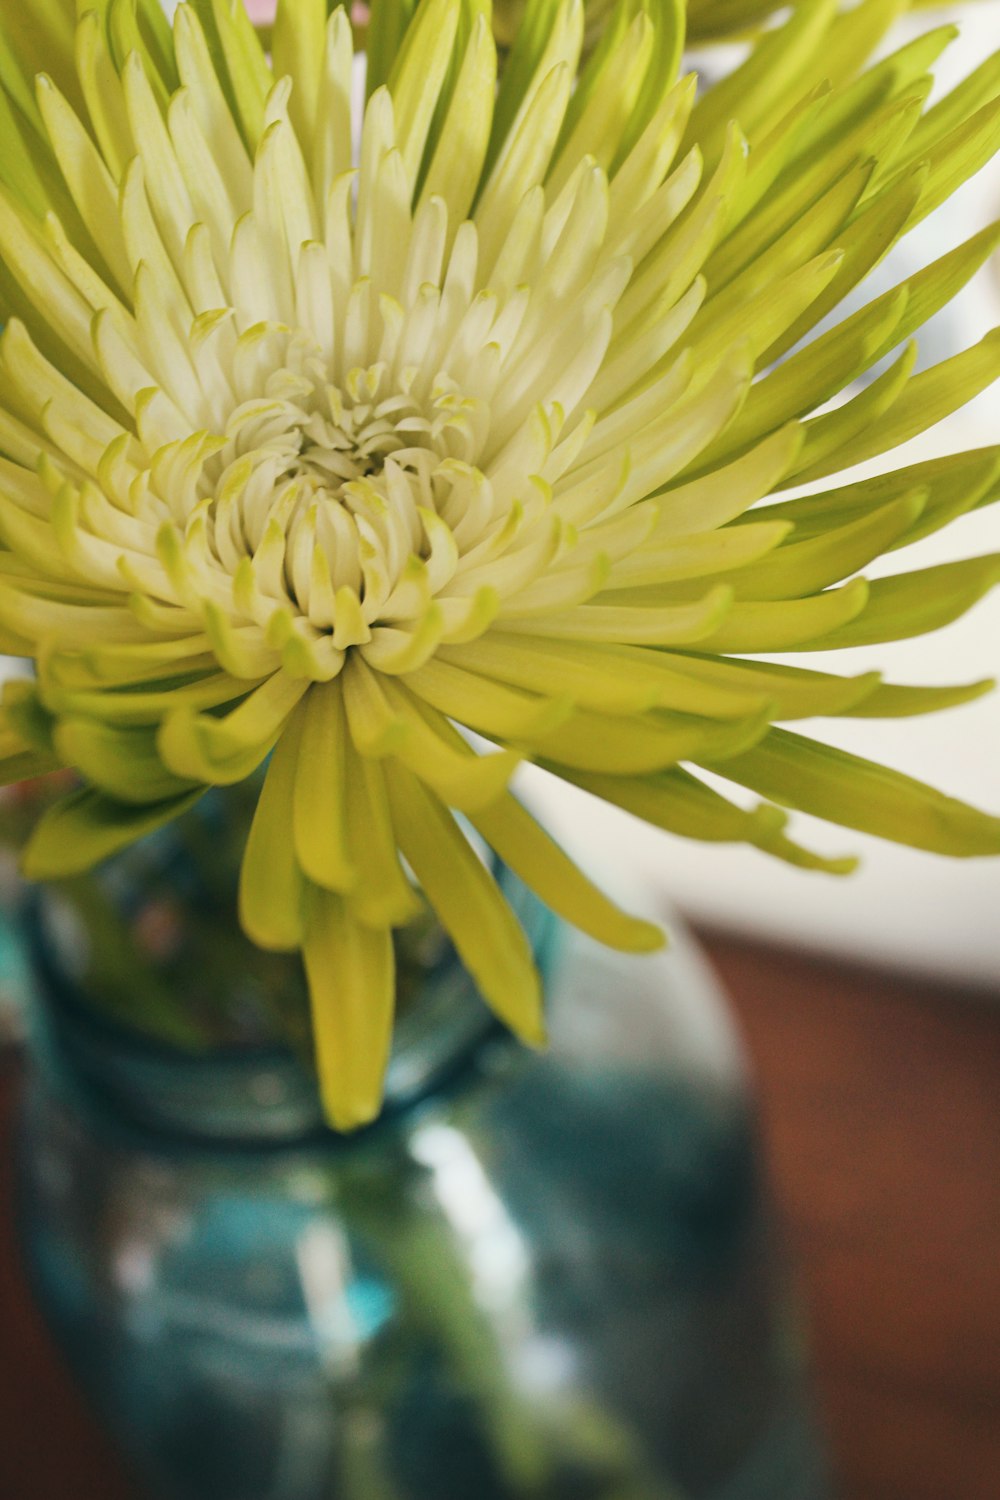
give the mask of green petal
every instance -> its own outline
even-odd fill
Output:
[[[36,82],[39,105],[56,158],[82,219],[120,288],[124,290],[131,288],[131,273],[120,229],[117,186],[105,165],[100,153],[72,108],[44,73]]]
[[[703,598],[692,603],[666,604],[656,608],[590,604],[539,620],[504,620],[495,627],[497,634],[538,634],[554,640],[657,645],[682,645],[700,641],[713,634],[731,608],[732,593],[723,585],[708,591]]]
[[[63,768],[58,760],[44,755],[33,749],[10,750],[0,752],[0,786],[10,786],[48,774]]]
[[[502,795],[521,758],[520,754],[508,749],[483,755],[473,750],[452,731],[448,721],[431,706],[389,682],[386,687],[387,701],[400,715],[406,727],[406,738],[394,754],[451,806],[471,814],[488,807]]]
[[[458,30],[461,7],[460,0],[421,0],[392,68],[389,85],[393,100],[397,142],[402,152],[411,185],[416,183],[423,158],[440,92],[450,69],[452,49]]]
[[[75,359],[77,365],[68,371],[75,383],[78,369],[87,390],[94,391],[94,357],[90,331],[93,311],[52,258],[38,232],[16,208],[4,191],[0,189],[0,247],[4,268],[16,281],[29,304],[31,329],[50,330]],[[5,347],[15,338],[24,339],[24,331],[9,323],[4,335]],[[56,382],[71,400],[71,388],[57,375]],[[17,374],[27,374],[22,361],[18,362]],[[57,357],[58,365],[65,368],[65,361]],[[109,442],[118,432],[112,431],[107,438]]]
[[[766,729],[770,715],[763,709],[743,719],[719,722],[705,721],[656,711],[631,718],[610,718],[578,709],[564,724],[537,738],[536,746],[547,760],[582,770],[621,775],[643,775],[691,758],[723,759],[755,741]]]
[[[708,162],[713,162],[721,152],[724,134],[730,119],[737,119],[749,136],[765,134],[782,112],[792,92],[800,87],[804,69],[819,52],[837,8],[837,0],[808,0],[795,6],[784,26],[768,34],[743,63],[705,94],[693,112],[685,145],[699,143]]]
[[[916,491],[823,535],[802,541],[791,540],[766,557],[728,576],[738,599],[761,600],[801,597],[818,591],[854,573],[885,552],[915,524],[924,507],[925,493]]]
[[[850,717],[907,717],[934,712],[971,702],[994,690],[997,684],[992,678],[971,683],[939,687],[880,684],[869,696],[847,711]]]
[[[113,59],[106,31],[95,11],[91,9],[79,19],[76,40],[76,54],[80,85],[98,144],[113,176],[119,180],[128,162],[134,154],[134,144],[129,126],[118,72]]]
[[[751,703],[755,694],[759,703],[770,703],[773,718],[779,720],[826,715],[838,715],[865,701],[879,685],[879,674],[874,672],[846,678],[785,665],[698,655],[663,652],[662,657],[670,667],[701,684],[706,692],[741,694]]]
[[[744,34],[778,8],[774,0],[688,0],[688,36],[691,43],[715,41],[732,34]]]
[[[805,439],[797,465],[788,478],[797,484],[810,482],[855,462],[851,455],[856,451],[863,452],[866,444],[882,425],[887,426],[907,389],[918,353],[915,342],[911,342],[892,365],[872,383],[829,413],[813,418],[804,424]],[[872,452],[881,451],[877,437]]]
[[[62,764],[53,753],[48,733],[44,731],[40,739],[35,733],[24,734],[19,716],[11,712],[10,683],[4,695],[3,711],[0,715],[0,785],[6,786],[60,769]],[[30,701],[27,707],[30,713]]]
[[[527,1041],[540,1046],[545,1040],[540,982],[526,937],[506,900],[445,806],[409,772],[400,767],[392,769],[387,779],[393,819],[401,849],[487,1003],[503,1021]]]
[[[392,937],[388,929],[366,927],[351,916],[349,904],[340,896],[311,885],[305,899],[304,957],[309,986],[321,1095],[326,1116],[334,1128],[348,1132],[373,1121],[381,1111],[385,1071],[389,1057],[395,1002],[395,970]]]
[[[294,84],[289,107],[290,116],[304,150],[308,150],[313,138],[318,110],[326,40],[327,0],[296,0],[292,5],[283,0],[277,7],[272,43],[273,67],[275,78],[290,76]]]
[[[496,53],[490,29],[485,19],[479,16],[474,25],[455,90],[439,134],[422,189],[423,200],[437,194],[447,203],[451,225],[456,225],[468,216],[481,178],[493,118]]]
[[[677,79],[682,59],[686,34],[686,8],[684,0],[646,0],[645,8],[653,24],[653,48],[642,89],[632,111],[628,125],[619,142],[615,167],[619,166],[638,142]]]
[[[926,496],[923,509],[914,524],[888,550],[911,543],[979,505],[991,503],[1000,497],[1000,448],[989,448],[951,455],[892,471],[848,485],[755,509],[754,520],[792,519],[797,539],[823,536],[828,530],[844,526],[912,492]]]
[[[760,499],[778,486],[780,480],[793,468],[805,435],[796,423],[782,427],[741,457],[696,479],[677,484],[658,497],[659,520],[650,540],[666,536],[690,534],[700,528],[723,525],[747,511]],[[761,387],[752,387],[749,400],[753,399],[753,392]],[[739,423],[738,416],[727,432]]]
[[[606,716],[633,715],[657,707],[713,718],[730,719],[752,714],[762,707],[768,695],[723,685],[703,684],[688,668],[688,658],[644,648],[616,647],[594,642],[577,643],[528,636],[499,641],[487,639],[450,653],[441,653],[440,660],[549,697],[558,702],[560,694],[580,708],[591,709]],[[544,724],[515,737],[528,739],[546,732]],[[563,717],[561,713],[550,727],[557,728]]]
[[[677,537],[667,544],[638,546],[630,556],[613,567],[609,581],[609,591],[602,595],[603,603],[655,603],[676,584],[696,581],[702,588],[706,579],[718,575],[734,576],[739,593],[739,581],[755,576],[757,567],[774,554],[775,564],[786,550],[779,546],[794,529],[791,524],[765,522]]]
[[[910,149],[915,156],[924,153],[933,141],[942,139],[974,117],[980,109],[994,101],[1000,93],[1000,52],[995,52],[956,87],[939,99],[927,112],[914,133]],[[954,27],[954,35],[960,35],[960,28]]]
[[[486,167],[492,168],[515,126],[515,121],[530,106],[533,91],[537,91],[543,79],[564,59],[575,64],[580,44],[579,30],[572,31],[568,23],[570,7],[566,0],[527,0],[511,51],[504,68],[494,114],[493,133]]]
[[[471,821],[501,859],[533,889],[550,908],[577,927],[611,947],[629,952],[651,952],[664,946],[664,935],[655,924],[631,917],[614,905],[581,871],[516,799],[508,795],[494,806],[472,816]]]
[[[505,686],[477,673],[449,664],[439,656],[406,678],[406,686],[442,714],[484,734],[506,740],[529,741],[563,721],[572,710],[572,699],[565,693],[560,696],[538,697]]]
[[[216,784],[231,784],[244,778],[265,758],[277,740],[290,715],[306,690],[307,684],[279,671],[253,691],[224,717],[214,717],[181,707],[168,711],[158,734],[158,746],[166,764],[178,775]]]
[[[825,109],[801,132],[795,144],[797,157],[809,160],[824,152],[847,131],[859,124],[867,125],[873,111],[883,104],[912,94],[913,87],[931,71],[943,52],[960,33],[956,25],[941,25],[917,36],[834,91],[828,99]],[[888,12],[891,20],[906,6],[907,0],[883,0],[882,9]],[[870,13],[879,7],[870,0],[869,4],[859,8]]]
[[[73,25],[75,18],[75,0],[36,0],[30,7],[6,7],[0,24],[0,37],[10,63],[19,68],[24,78],[29,79],[46,69],[56,77],[61,87],[73,89],[76,83],[73,61]]]
[[[301,722],[299,760],[296,772],[294,803],[294,841],[297,860],[310,881],[330,891],[347,892],[354,887],[358,877],[349,846],[346,779],[347,727],[341,690],[334,685],[319,685],[306,695],[295,714]]]
[[[395,830],[391,819],[385,773],[379,763],[360,756],[349,743],[345,752],[345,771],[349,853],[359,880],[351,893],[351,912],[371,927],[402,926],[420,913],[420,903],[400,863]]]
[[[803,451],[804,467],[795,474],[796,482],[805,482],[830,472],[832,467],[847,468],[894,448],[927,430],[971,400],[1000,376],[1000,330],[994,330],[970,349],[910,378],[901,394],[871,421],[853,431],[839,434],[836,446],[818,462],[810,463],[810,443]],[[833,426],[839,413],[816,420]]]
[[[52,209],[69,201],[40,138],[42,127],[32,92],[24,102],[13,99],[0,86],[0,120],[5,148],[3,160],[0,166],[0,181],[9,193],[13,203],[27,212],[33,220],[40,220]]]
[[[706,842],[746,843],[800,868],[841,875],[852,873],[858,862],[851,858],[825,858],[792,842],[783,833],[787,815],[767,803],[750,810],[739,808],[685,770],[675,769],[644,778],[616,778],[576,772],[564,772],[553,766],[548,768],[593,794],[669,832]]]
[[[202,25],[232,109],[248,147],[255,151],[263,132],[266,100],[274,81],[259,41],[241,0],[189,0]]]
[[[271,759],[252,822],[242,862],[239,893],[239,917],[244,930],[258,946],[271,951],[295,951],[303,941],[303,878],[296,859],[293,835],[294,803],[302,729],[301,716],[296,716],[282,736]]]
[[[606,170],[625,159],[675,80],[683,43],[683,11],[677,0],[668,5],[622,4],[616,6],[582,75],[567,112],[550,182],[552,191],[557,193],[581,158],[591,156]]]
[[[572,76],[565,62],[547,74],[527,111],[499,157],[475,209],[475,219],[485,266],[493,267],[521,203],[533,186],[540,184],[548,167],[555,144],[557,130],[571,92]]]
[[[838,229],[853,209],[879,160],[892,159],[900,143],[912,129],[920,107],[920,98],[896,100],[856,122],[848,136],[835,136],[827,142],[827,148],[797,162],[794,170],[786,170],[769,190],[758,181],[758,154],[765,156],[765,170],[774,172],[775,145],[769,141],[750,154],[748,184],[741,201],[754,198],[753,207],[715,253],[705,270],[714,288],[727,286],[757,259],[764,258],[772,245],[793,232],[802,216],[814,216],[825,200],[831,207],[844,190],[837,187],[863,172],[863,180],[835,225]],[[786,151],[790,156],[798,144],[796,136],[805,121],[794,111],[787,125]],[[827,108],[820,117],[825,121],[831,112]]]
[[[835,649],[907,638],[935,630],[960,617],[1000,582],[1000,553],[875,580],[870,584],[867,604],[859,613],[811,641],[803,642],[797,649]]]
[[[349,664],[344,681],[345,705],[352,738],[361,755],[393,755],[452,805],[470,812],[489,805],[502,793],[520,757],[509,751],[483,757],[449,737],[447,722],[429,706],[421,707],[412,695],[387,680],[384,684],[361,662],[355,659]]]
[[[55,754],[54,735],[55,718],[43,703],[37,682],[22,678],[11,678],[2,685],[2,724],[5,731],[12,732],[26,745],[47,756]]]
[[[782,275],[780,250],[776,248],[770,252],[764,267],[755,267],[746,280],[760,285],[746,286],[742,277],[733,287],[731,296],[708,303],[704,314],[696,321],[691,345],[697,362],[709,362],[741,338],[746,341],[754,360],[768,361],[766,351],[774,348],[790,325],[798,321],[806,309],[812,308],[835,277],[843,262],[843,253],[838,249],[825,251]],[[796,235],[812,232],[819,239],[827,237],[805,219],[796,229]]]
[[[760,745],[724,765],[725,776],[781,803],[845,826],[913,847],[958,857],[969,857],[1000,854],[1000,817],[993,817],[910,778],[869,761],[782,730],[774,730]]]
[[[230,702],[245,692],[246,684],[238,684],[223,674],[162,677],[152,684],[133,690],[128,687],[89,691],[63,686],[45,670],[49,663],[42,661],[40,682],[43,700],[52,711],[68,717],[88,717],[123,726],[159,725],[166,714],[176,713],[182,718]],[[187,771],[177,768],[177,775],[188,775]],[[194,774],[191,779],[207,779]]]
[[[380,87],[388,83],[393,64],[400,53],[404,39],[418,6],[418,0],[392,0],[391,4],[383,0],[376,0],[372,5],[366,40],[366,86],[369,99]]]
[[[929,171],[920,199],[907,225],[911,228],[928,216],[993,157],[997,150],[997,125],[1000,118],[1000,100],[994,99],[975,112],[970,118],[939,139],[935,138],[935,123],[926,123],[917,148],[921,160],[927,163]]]
[[[159,803],[136,806],[114,800],[97,791],[86,789],[74,793],[44,813],[29,841],[22,857],[22,868],[26,877],[32,880],[60,879],[83,873],[189,810],[203,794],[203,787]]]
[[[95,720],[69,719],[57,723],[54,734],[55,746],[64,763],[73,765],[99,790],[118,801],[132,804],[143,805],[178,797],[196,789],[191,782],[177,777],[167,770],[158,754],[155,733],[150,729],[118,729]]]
[[[872,363],[874,352],[893,339],[906,307],[906,293],[899,293],[821,336],[760,379],[751,389],[744,407],[717,442],[699,462],[716,466],[720,460],[747,447],[795,418],[806,416],[847,386]]]
[[[865,203],[853,222],[837,234],[836,243],[843,257],[840,267],[825,288],[808,308],[765,353],[765,360],[774,361],[791,349],[832,311],[880,264],[903,233],[922,192],[927,173],[926,167],[919,164],[900,177],[892,189]],[[918,104],[913,104],[913,117],[918,114]]]
[[[802,649],[817,638],[828,639],[830,635],[854,619],[864,610],[869,597],[870,584],[865,579],[855,579],[850,583],[807,598],[766,602],[736,602],[719,628],[698,643],[702,651],[728,652],[764,652]]]
[[[172,41],[166,16],[161,5],[154,0],[109,0],[97,0],[98,6],[105,11],[113,52],[120,68],[134,51],[142,58],[144,68],[157,85],[158,92],[165,98],[177,85],[174,71]]]

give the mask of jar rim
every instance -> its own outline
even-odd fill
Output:
[[[32,1030],[40,1036],[42,1057],[79,1098],[100,1110],[110,1107],[134,1126],[155,1128],[196,1143],[225,1146],[267,1139],[277,1145],[301,1141],[324,1131],[339,1138],[324,1122],[314,1075],[292,1046],[274,1042],[222,1043],[189,1049],[148,1033],[124,1019],[103,1013],[53,960],[44,932],[43,894],[34,890],[26,903],[23,926],[38,991]],[[437,1004],[416,1004],[398,1022],[387,1072],[384,1109],[370,1128],[418,1103],[461,1071],[484,1043],[504,1032],[448,939],[446,949],[418,980],[418,995]],[[512,870],[496,860],[493,873],[525,928],[544,982],[552,967],[558,921]],[[239,1099],[272,1086],[280,1096],[272,1108],[256,1099],[252,1126],[240,1120]],[[233,1088],[229,1111],[209,1084],[225,1078]]]

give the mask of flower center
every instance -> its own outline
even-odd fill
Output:
[[[388,455],[412,446],[424,446],[432,425],[420,415],[415,401],[409,395],[384,393],[385,370],[377,365],[366,370],[354,369],[347,376],[343,390],[331,384],[299,382],[282,405],[281,428],[274,434],[278,448],[288,451],[291,471],[339,497],[346,482],[380,474]]]
[[[320,630],[334,627],[333,595],[346,586],[356,593],[370,625],[394,595],[410,560],[427,556],[431,547],[422,513],[446,511],[457,482],[483,483],[471,464],[486,435],[480,403],[467,400],[445,379],[425,391],[416,372],[394,370],[384,363],[352,368],[337,381],[319,346],[308,334],[268,330],[270,373],[240,383],[241,391],[256,390],[232,410],[224,427],[224,446],[210,466],[211,488],[207,509],[210,545],[228,571],[250,556],[274,595],[282,595]],[[274,363],[274,337],[282,337],[281,360]]]

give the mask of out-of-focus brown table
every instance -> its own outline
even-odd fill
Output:
[[[700,934],[741,1018],[760,1082],[763,1122],[775,1181],[811,1316],[819,1392],[842,1500],[997,1500],[1000,1495],[1000,1011],[957,989],[835,964],[715,932]],[[79,1401],[31,1307],[20,1273],[10,1227],[10,1123],[15,1069],[0,1069],[0,1495],[5,1500],[140,1500]]]

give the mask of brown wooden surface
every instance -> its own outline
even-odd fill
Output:
[[[835,1457],[841,1500],[997,1500],[1000,1495],[1000,1013],[951,989],[834,965],[714,933],[705,943],[734,1001],[759,1075],[768,1150],[811,1313],[820,1394]],[[24,1290],[10,1228],[10,1106],[13,1078],[0,1071],[0,1497],[4,1500],[138,1500],[58,1363]]]
[[[22,1278],[12,1219],[14,1181],[12,1128],[17,1079],[9,1054],[0,1063],[0,1500],[137,1500],[135,1488],[126,1481],[117,1458],[87,1412],[55,1352],[35,1310]]]
[[[951,989],[767,950],[739,939],[703,935],[714,963],[735,1002],[759,1076],[764,1124],[772,1168],[809,1304],[820,1392],[844,1500],[997,1500],[1000,1495],[1000,1009]]]

